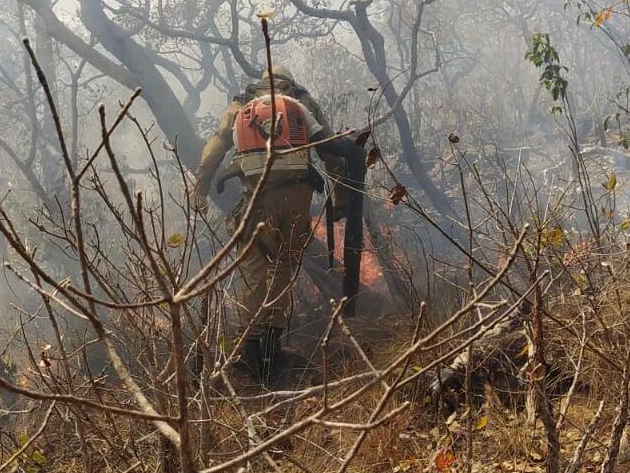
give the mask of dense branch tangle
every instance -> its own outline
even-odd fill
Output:
[[[182,460],[182,471],[194,471],[193,454],[181,438],[195,421],[185,414],[190,407],[186,387],[188,383],[186,371],[183,365],[182,329],[179,325],[181,311],[187,309],[176,301],[169,276],[160,271],[157,260],[167,260],[149,239],[143,220],[144,208],[139,197],[134,201],[116,164],[116,159],[105,122],[105,112],[101,107],[102,134],[104,149],[118,178],[121,192],[127,201],[128,211],[138,236],[134,241],[140,245],[147,260],[146,267],[153,272],[153,277],[161,289],[164,301],[168,303],[168,316],[172,325],[175,367],[177,375],[179,414],[177,418],[179,435],[161,420],[167,418],[157,414],[150,401],[145,397],[137,383],[133,381],[110,339],[109,330],[105,328],[97,310],[89,284],[85,284],[81,291],[70,292],[65,284],[58,282],[36,263],[23,246],[15,233],[7,215],[3,214],[4,220],[0,222],[0,229],[23,259],[41,278],[60,292],[70,305],[90,320],[100,339],[105,343],[114,367],[125,383],[127,389],[143,412],[111,407],[87,400],[83,400],[69,396],[39,394],[15,387],[3,381],[4,386],[21,394],[35,398],[51,399],[62,403],[79,404],[92,409],[106,411],[116,415],[153,419],[160,432],[179,447]],[[378,415],[385,407],[393,391],[401,380],[401,375],[392,383],[385,383],[386,392],[379,407],[366,422],[357,424],[342,423],[327,420],[328,416],[368,391],[371,387],[383,382],[397,367],[409,364],[410,358],[418,349],[427,344],[444,329],[452,325],[465,315],[488,294],[509,269],[525,233],[523,232],[516,243],[511,257],[497,277],[478,292],[480,296],[472,301],[432,334],[419,340],[415,333],[410,348],[387,367],[378,369],[371,365],[359,345],[354,342],[371,371],[371,379],[350,395],[341,396],[324,403],[324,407],[315,414],[290,426],[268,439],[259,439],[259,444],[232,459],[204,471],[221,471],[243,463],[265,452],[275,444],[283,439],[315,425],[328,428],[343,428],[362,432],[359,439],[364,438],[366,432],[378,427],[402,412],[409,405],[405,404],[378,419]],[[357,382],[358,378],[325,383],[321,388],[316,387],[309,389],[311,393],[323,392],[325,396],[333,396],[335,387]],[[228,251],[224,250],[210,267],[205,269],[183,289],[184,294],[202,281],[209,270],[218,265]],[[92,266],[87,257],[88,248],[77,243],[76,250],[84,253],[84,281],[89,281],[88,273],[99,271]],[[330,327],[340,321],[339,315],[343,307],[343,300],[332,315]],[[356,453],[361,442],[358,440],[355,448],[350,451],[342,468],[344,470]],[[297,391],[288,395],[297,399],[305,393]],[[271,159],[259,184],[262,189]],[[75,207],[80,205],[81,194],[75,194]],[[74,233],[78,235],[82,227],[75,224]],[[353,339],[347,326],[343,324],[344,331]],[[81,213],[77,212],[74,219],[82,219]],[[240,232],[234,236],[234,242],[241,236]],[[231,242],[224,247],[229,249],[235,243]],[[74,171],[70,166],[69,173],[74,177]],[[153,301],[155,307],[161,301]]]
[[[195,330],[195,322],[184,323],[191,308],[185,302],[186,296],[219,269],[238,240],[242,238],[259,190],[263,188],[272,162],[273,149],[270,149],[266,166],[239,228],[233,237],[199,273],[184,280],[180,278],[164,248],[160,247],[160,232],[148,233],[153,225],[161,226],[165,222],[155,221],[155,213],[147,209],[141,194],[133,196],[119,167],[115,151],[115,132],[107,124],[105,109],[101,106],[99,110],[101,124],[102,152],[107,156],[118,183],[118,199],[126,204],[125,216],[117,212],[112,214],[113,220],[127,236],[127,251],[137,265],[141,265],[148,285],[137,285],[144,299],[157,290],[161,296],[144,302],[120,285],[108,281],[109,274],[94,263],[94,255],[103,253],[86,231],[85,216],[82,212],[82,180],[91,173],[98,174],[96,169],[78,175],[66,151],[64,136],[60,126],[57,130],[71,184],[72,220],[60,228],[48,230],[50,235],[60,235],[76,253],[81,284],[71,291],[66,281],[60,280],[39,264],[21,240],[9,215],[3,211],[0,229],[22,261],[37,276],[32,286],[39,289],[44,300],[51,300],[56,310],[71,309],[67,314],[80,316],[87,319],[106,351],[112,366],[124,384],[124,394],[132,398],[140,411],[115,405],[109,400],[96,400],[41,391],[21,388],[2,379],[3,387],[24,396],[74,405],[114,415],[152,421],[160,434],[173,443],[179,451],[181,471],[190,472],[196,469],[196,456],[192,449],[190,430],[197,420],[191,414],[195,411],[189,395],[190,379],[185,365],[186,333]],[[257,444],[225,461],[203,471],[222,471],[244,463],[266,452],[280,441],[312,427],[348,429],[361,432],[355,446],[349,451],[340,471],[344,470],[354,457],[367,432],[391,420],[409,407],[406,403],[382,415],[394,391],[401,383],[405,370],[392,382],[386,381],[397,368],[409,365],[412,356],[446,329],[455,324],[486,297],[510,268],[525,234],[524,230],[516,242],[510,258],[495,278],[478,291],[478,296],[427,337],[420,337],[416,329],[408,349],[387,366],[379,369],[371,364],[339,316],[346,300],[337,303],[328,329],[340,322],[371,371],[370,376],[364,384],[357,377],[332,381],[325,369],[324,386],[311,388],[308,392],[321,392],[324,400],[323,407],[314,414],[285,428],[268,438],[256,438]],[[115,318],[110,311],[142,315],[146,310],[159,312],[170,324],[172,369],[159,376],[170,378],[169,371],[175,374],[177,415],[173,416],[157,392],[149,395],[130,370],[128,363],[122,358],[114,337],[123,335],[116,326],[108,327]],[[380,384],[386,390],[377,409],[362,423],[342,423],[330,419],[331,415]],[[46,91],[48,84],[27,41],[26,44],[42,85]],[[94,283],[111,301],[102,305],[111,309],[104,313],[97,306],[99,298]],[[47,93],[48,101],[57,125],[59,120],[53,98]],[[350,396],[337,389],[350,384],[357,386]],[[56,296],[42,287],[43,282],[58,292]],[[296,399],[305,396],[302,390],[288,395]],[[229,372],[222,370],[221,374],[229,384]],[[103,192],[102,199],[112,199],[109,193]],[[323,343],[324,359],[329,344]],[[258,413],[241,411],[253,418]],[[123,116],[131,106],[124,105]],[[222,277],[228,277],[231,271],[224,271]],[[117,208],[110,203],[105,208]],[[473,334],[469,341],[480,335]],[[182,253],[190,252],[184,247]],[[162,387],[168,389],[168,382]]]
[[[67,149],[53,97],[47,90],[47,100],[52,109],[71,192],[72,212],[68,221],[38,223],[36,229],[67,252],[76,265],[71,284],[40,262],[7,211],[2,213],[0,229],[16,253],[16,261],[7,267],[28,283],[57,314],[90,324],[109,360],[124,386],[106,390],[92,376],[84,385],[73,380],[70,372],[64,383],[77,383],[76,394],[43,368],[29,378],[34,385],[28,389],[1,379],[3,388],[32,399],[72,406],[78,418],[83,411],[113,419],[112,428],[123,419],[146,422],[147,436],[157,433],[178,448],[182,471],[222,471],[251,462],[262,455],[272,468],[291,454],[284,451],[272,459],[271,448],[310,429],[342,429],[359,434],[344,454],[338,470],[343,472],[351,465],[368,433],[396,419],[411,406],[404,403],[394,409],[390,400],[397,389],[424,375],[428,369],[447,361],[484,334],[493,324],[511,315],[522,301],[545,280],[547,273],[535,274],[530,287],[519,292],[514,303],[486,301],[500,285],[509,285],[508,277],[525,237],[525,229],[517,226],[505,232],[509,258],[498,272],[490,271],[490,280],[472,290],[468,303],[429,334],[421,334],[419,324],[401,353],[385,367],[373,362],[340,316],[345,301],[335,301],[327,335],[338,324],[365,365],[365,372],[335,380],[326,368],[322,385],[254,396],[240,392],[229,369],[243,340],[236,340],[233,352],[220,346],[223,281],[231,278],[242,254],[231,255],[238,241],[243,238],[257,194],[264,187],[274,149],[270,149],[268,161],[253,198],[235,235],[227,242],[218,242],[214,258],[199,267],[192,263],[197,244],[195,214],[184,196],[173,195],[181,220],[165,214],[168,191],[157,196],[135,192],[129,184],[118,149],[118,124],[131,120],[134,101],[139,95],[140,71],[119,65],[96,51],[88,51],[78,37],[70,37],[44,1],[24,0],[51,24],[51,33],[134,92],[110,124],[104,107],[99,107],[100,142],[85,162],[76,163]],[[430,2],[418,2],[412,24],[412,43],[407,81],[399,93],[391,82],[382,36],[371,23],[368,11],[372,2],[357,2],[347,11],[316,9],[296,0],[292,3],[306,15],[351,25],[358,36],[370,71],[374,74],[390,108],[383,117],[395,116],[405,153],[417,176],[421,174],[415,148],[407,135],[409,124],[402,104],[416,80],[440,67],[439,54],[434,67],[419,73],[417,44],[423,11]],[[195,25],[193,8],[189,21],[173,25],[163,11],[153,14],[122,1],[110,14],[129,16],[141,23],[121,32],[136,37],[145,27],[177,41],[191,41],[228,48],[239,63],[238,18],[234,20],[235,2],[229,2],[230,21],[236,21],[228,36],[221,36],[211,15]],[[222,410],[226,405],[238,412],[240,423],[248,425],[245,443],[227,452],[209,438],[205,449],[196,450],[196,427],[223,423]],[[299,420],[290,419],[274,431],[263,431],[258,419],[312,396],[318,404],[315,412]],[[335,417],[350,403],[363,400],[376,391],[379,397],[376,407],[361,422],[344,422]],[[118,238],[114,246],[99,239],[99,223],[92,219],[88,195],[99,199],[109,227],[115,227]],[[457,345],[412,375],[405,369],[419,352],[430,352],[456,339]],[[196,84],[180,74],[174,74],[193,104],[212,72],[205,72]],[[211,355],[204,358],[205,379],[192,380],[187,363],[196,349]],[[186,226],[182,241],[170,249],[165,240],[169,219]],[[218,56],[203,48],[200,63],[212,71]],[[230,396],[209,389],[210,380],[223,379]],[[131,455],[126,441],[119,453],[132,465],[145,460]],[[463,331],[455,329],[474,312],[484,316]],[[146,61],[156,57],[144,44],[136,44],[136,53]],[[184,188],[188,185],[182,163],[175,152],[174,164]],[[114,173],[115,189],[101,177],[103,163]],[[137,123],[148,152],[154,158],[149,132]],[[206,313],[199,317],[198,298],[210,299]],[[152,177],[161,189],[159,167],[153,159]],[[161,59],[157,66],[173,72],[174,61]],[[75,359],[87,347],[83,346],[62,357]],[[247,73],[259,74],[259,67],[240,64]],[[237,82],[232,77],[218,81],[226,87]],[[235,428],[230,438],[242,440],[242,431]],[[89,10],[85,1],[86,12],[99,16],[99,5]],[[321,344],[326,367],[328,342]],[[255,243],[255,231],[243,251]],[[110,32],[98,30],[105,43]],[[38,77],[46,89],[46,78],[38,71]],[[50,357],[44,353],[41,361],[46,365]],[[258,401],[271,402],[261,408]],[[200,391],[199,382],[209,391]]]

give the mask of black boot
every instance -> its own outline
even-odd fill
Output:
[[[263,356],[262,363],[262,381],[265,386],[270,389],[274,389],[280,379],[280,375],[286,366],[287,357],[282,353],[280,340],[282,333],[282,328],[274,327],[268,327],[263,343],[262,352]]]
[[[249,375],[257,382],[261,382],[262,360],[262,353],[260,341],[259,339],[250,339],[246,340],[241,353],[240,358],[233,366],[239,370]]]

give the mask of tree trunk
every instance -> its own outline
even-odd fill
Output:
[[[65,171],[62,167],[60,146],[51,113],[44,113],[41,128],[41,143],[45,143],[49,146],[44,145],[39,147],[39,158],[41,173],[41,183],[49,195],[58,197],[61,203],[65,201],[68,194],[65,184]],[[46,25],[41,17],[37,16],[35,20],[36,37],[35,44],[37,59],[47,79],[55,104],[60,108],[59,97],[57,87],[57,72],[53,50],[53,42],[46,29]],[[44,0],[46,4],[50,8],[50,0]],[[53,148],[57,153],[50,152]],[[54,212],[54,207],[49,211]]]
[[[121,62],[143,89],[142,95],[151,109],[160,127],[171,144],[177,146],[179,156],[183,163],[191,169],[195,169],[199,161],[203,144],[196,131],[195,126],[191,123],[178,99],[144,48],[125,35],[123,31],[105,15],[100,3],[92,0],[80,0],[81,6],[81,17],[84,24],[105,48]]]
[[[442,222],[451,226],[445,229],[462,242],[466,241],[466,235],[456,226],[450,222],[458,219],[458,215],[445,193],[435,185],[428,174],[428,170],[415,146],[409,119],[403,103],[398,104],[400,97],[387,72],[387,58],[384,38],[369,21],[366,9],[368,4],[355,4],[356,15],[351,23],[360,41],[368,69],[379,83],[389,107],[396,107],[393,115],[401,143],[402,151],[402,157],[422,189],[439,215]]]

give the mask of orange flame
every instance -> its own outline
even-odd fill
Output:
[[[361,260],[361,271],[360,275],[362,283],[369,287],[374,287],[382,281],[383,273],[374,249],[369,239],[365,239],[364,248]],[[344,246],[345,222],[334,222],[335,248],[334,257],[337,262],[343,262]],[[313,218],[312,223],[314,229],[315,238],[324,242],[326,241],[326,226],[322,220],[317,226],[317,218]]]

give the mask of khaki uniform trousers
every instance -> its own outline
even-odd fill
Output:
[[[299,270],[299,261],[310,232],[310,207],[313,191],[312,186],[305,180],[296,182],[278,181],[271,180],[263,190],[253,211],[250,227],[252,230],[260,221],[266,223],[266,229],[258,238],[253,247],[239,264],[241,280],[237,290],[237,304],[241,325],[247,327],[255,316],[256,322],[249,333],[249,338],[261,338],[268,326],[282,328],[286,325],[285,313],[290,303],[291,282]],[[249,240],[253,230],[246,233],[238,247],[240,253]],[[233,224],[237,224],[240,219],[240,212],[236,211]],[[244,200],[241,206],[241,212],[248,203]],[[263,309],[263,305],[270,305]]]

